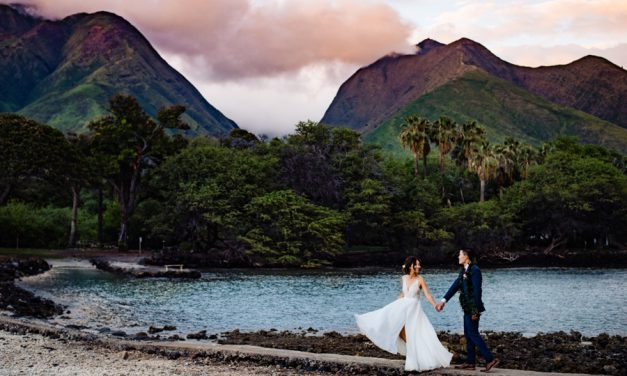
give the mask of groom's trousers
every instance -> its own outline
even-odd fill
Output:
[[[471,364],[476,364],[476,353],[475,346],[485,359],[487,363],[491,362],[494,358],[479,333],[479,318],[476,320],[472,320],[472,315],[468,314],[464,314],[464,335],[466,338],[466,342],[467,358],[466,363]]]

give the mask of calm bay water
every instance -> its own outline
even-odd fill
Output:
[[[57,265],[49,273],[24,279],[20,285],[67,305],[70,319],[55,319],[60,324],[79,324],[95,329],[102,327],[125,330],[131,333],[146,330],[148,326],[176,325],[182,334],[205,329],[211,334],[234,329],[246,331],[261,329],[296,330],[312,327],[322,331],[357,332],[352,315],[379,308],[397,298],[400,290],[400,274],[392,270],[276,271],[271,270],[257,271],[244,270],[205,272],[201,280],[191,281],[155,280],[123,278],[96,270],[84,264]],[[483,298],[487,310],[481,318],[481,330],[514,331],[529,333],[578,330],[585,335],[595,335],[604,332],[627,336],[627,269],[526,269],[483,270]],[[441,313],[436,313],[423,297],[422,304],[436,330],[462,331],[461,310],[456,296]],[[425,270],[424,275],[433,295],[438,301],[447,290],[456,275],[455,270]]]

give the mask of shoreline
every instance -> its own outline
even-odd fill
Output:
[[[0,314],[0,330],[11,333],[42,335],[47,338],[74,341],[111,350],[138,351],[147,356],[204,359],[213,362],[224,357],[223,350],[233,346],[240,348],[248,346],[257,347],[257,352],[274,349],[280,353],[292,351],[302,352],[302,359],[295,363],[286,362],[284,357],[276,356],[270,359],[262,355],[226,357],[233,363],[268,365],[282,367],[301,367],[318,354],[332,354],[338,357],[357,357],[396,361],[401,361],[401,357],[386,353],[378,349],[364,337],[358,334],[323,333],[311,328],[298,332],[270,330],[261,330],[254,332],[242,332],[235,330],[207,337],[205,333],[188,333],[187,340],[179,336],[159,336],[116,334],[112,330],[105,335],[101,333],[91,333],[69,325],[52,326],[50,322],[11,318]],[[519,333],[503,332],[483,332],[484,337],[495,354],[503,360],[501,367],[535,371],[622,375],[627,373],[627,336],[601,334],[594,337],[583,337],[580,332],[569,332],[539,333],[534,336],[526,337]],[[439,338],[454,355],[453,363],[463,362],[465,350],[465,340],[461,334],[439,331]],[[337,364],[331,367],[324,362],[315,367],[309,365],[310,370],[318,372],[345,372]],[[206,349],[200,351],[204,354],[180,352],[180,348],[213,347],[217,352],[207,355]],[[214,338],[218,343],[195,341],[193,334],[199,339]],[[176,357],[167,346],[178,348]],[[362,371],[369,374],[374,369],[365,367]],[[30,300],[27,305],[37,305],[36,300]],[[35,271],[45,272],[47,268],[41,267]],[[222,346],[219,352],[216,346]]]
[[[120,351],[138,351],[145,355],[175,359],[180,357],[214,362],[228,359],[232,364],[275,366],[286,368],[298,368],[307,363],[310,371],[354,374],[357,368],[362,373],[396,374],[364,364],[356,368],[351,360],[350,372],[343,368],[346,364],[329,366],[328,359],[312,368],[310,360],[327,356],[351,359],[376,359],[387,364],[386,369],[396,362],[403,362],[403,356],[387,353],[375,347],[367,338],[360,334],[342,334],[335,332],[320,332],[312,328],[296,332],[292,331],[260,330],[253,332],[243,332],[236,330],[209,335],[203,331],[181,336],[169,336],[159,330],[143,336],[119,336],[114,332],[98,333],[88,332],[72,326],[53,325],[44,321],[0,315],[0,332],[17,333],[21,335],[34,334],[63,341],[75,341],[94,347]],[[502,360],[500,367],[511,370],[540,372],[621,375],[627,373],[627,336],[601,334],[593,337],[586,337],[577,332],[541,333],[528,338],[519,333],[485,331],[482,335],[495,355]],[[463,363],[465,356],[465,338],[460,334],[438,331],[438,337],[454,355],[452,364]],[[284,354],[301,353],[299,361],[288,361]],[[256,349],[252,352],[242,353],[242,349]]]
[[[230,265],[222,263],[213,263],[198,252],[191,257],[183,252],[175,255],[165,255],[159,250],[144,250],[140,254],[137,249],[123,252],[112,249],[33,249],[24,250],[24,255],[18,250],[1,249],[0,258],[9,258],[22,259],[32,257],[38,257],[51,261],[68,259],[87,260],[94,258],[99,258],[110,261],[121,260],[131,260],[140,261],[146,265],[161,266],[165,264],[178,264],[182,263],[191,268],[203,270],[297,270],[305,272],[309,270],[345,270],[369,268],[377,269],[382,268],[396,268],[409,253],[392,251],[372,252],[350,251],[340,255],[332,266],[311,269],[295,268],[287,268],[272,266],[240,265]],[[480,258],[478,264],[484,268],[493,269],[532,268],[597,268],[620,269],[627,268],[627,250],[613,250],[589,251],[573,250],[560,255],[546,255],[524,251],[511,252],[512,260],[498,259],[487,257]],[[430,250],[416,252],[422,257],[424,265],[434,268],[457,269],[454,257],[445,252],[436,252]]]
[[[134,374],[151,375],[155,374],[208,375],[291,375],[302,374],[325,375],[356,375],[361,374],[404,375],[402,359],[389,359],[360,355],[354,356],[330,353],[280,349],[243,344],[214,344],[197,341],[133,341],[86,333],[70,328],[57,328],[24,319],[11,318],[0,315],[0,342],[7,351],[0,353],[0,359],[15,357],[14,361],[7,363],[9,374],[22,373],[48,375],[53,368],[56,374],[90,375],[97,374]],[[515,369],[500,368],[502,364],[490,374],[499,375],[520,376],[543,375],[535,372]],[[459,371],[450,367],[422,373],[428,375],[476,375],[476,371]],[[624,374],[625,368],[603,366],[588,374]],[[547,369],[542,371],[554,374],[561,372],[572,375],[583,375],[582,371],[575,369],[564,371]],[[39,355],[32,358],[27,357],[38,351]],[[268,332],[261,332],[264,337],[268,337]]]

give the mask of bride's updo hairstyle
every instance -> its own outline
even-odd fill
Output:
[[[415,266],[416,261],[420,261],[420,259],[418,257],[414,256],[408,256],[405,260],[402,270],[404,274],[410,274],[411,269],[414,264]]]

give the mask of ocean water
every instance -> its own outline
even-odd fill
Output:
[[[147,330],[148,326],[176,325],[180,333],[204,330],[215,333],[236,329],[251,331],[261,329],[296,330],[314,328],[321,331],[358,332],[352,314],[375,310],[399,297],[400,289],[400,275],[397,271],[364,269],[319,271],[283,270],[225,270],[204,272],[200,280],[135,279],[117,276],[96,270],[85,262],[61,263],[45,274],[23,279],[19,285],[65,305],[71,313],[50,321],[63,325],[72,324],[86,326],[93,330],[105,327],[134,333]],[[486,311],[481,318],[481,330],[514,331],[530,335],[540,332],[569,331],[574,330],[590,336],[605,332],[610,334],[627,335],[627,269],[557,269],[522,268],[518,269],[483,269],[483,295]],[[463,333],[462,313],[456,296],[447,304],[443,312],[437,313],[423,296],[422,304],[435,329]],[[456,270],[428,269],[422,272],[433,296],[439,302],[456,276]]]

